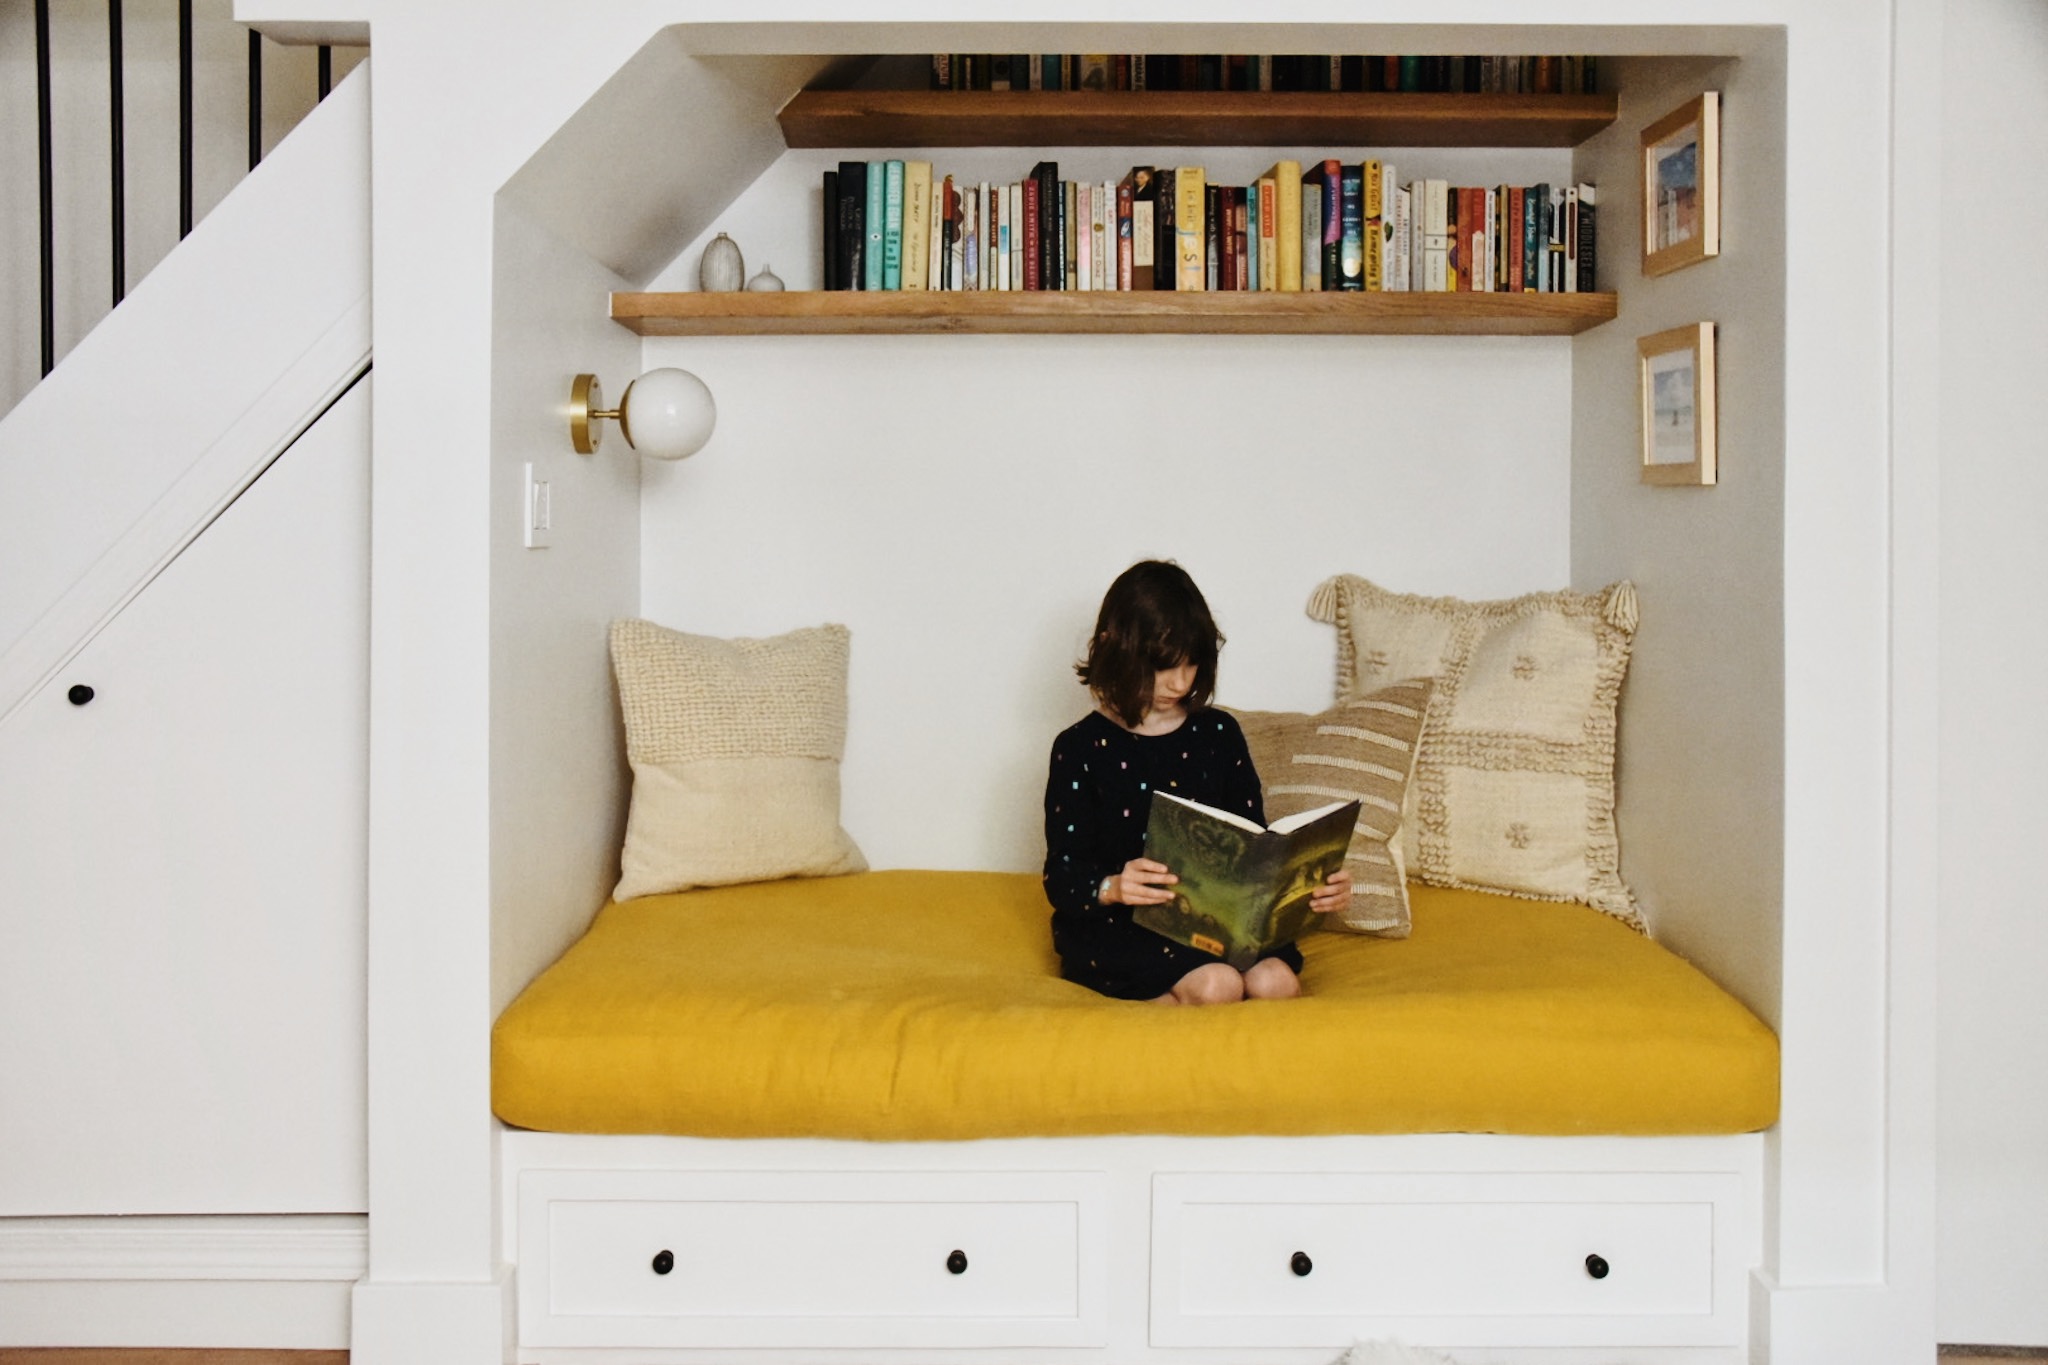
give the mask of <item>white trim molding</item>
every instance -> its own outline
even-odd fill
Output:
[[[0,1347],[157,1348],[338,1350],[350,1347],[350,1302],[368,1261],[367,1217],[359,1215],[123,1216],[0,1219]]]
[[[367,1219],[364,1215],[299,1215],[295,1216],[246,1216],[23,1218],[0,1219],[0,1281],[38,1281],[356,1281],[366,1272],[368,1240]]]

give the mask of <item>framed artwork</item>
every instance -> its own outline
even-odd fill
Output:
[[[1652,485],[1711,486],[1717,482],[1716,378],[1715,324],[1702,322],[1646,336],[1638,340],[1641,419],[1641,481]]]
[[[1719,254],[1719,119],[1718,92],[1708,91],[1645,128],[1640,135],[1642,158],[1643,273],[1648,276],[1662,275]]]

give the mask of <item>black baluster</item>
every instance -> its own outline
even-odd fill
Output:
[[[262,87],[263,65],[260,34],[253,27],[248,34],[248,129],[249,167],[252,171],[260,162],[262,154]]]
[[[179,0],[178,11],[179,94],[179,217],[181,239],[190,234],[193,223],[193,145],[194,138],[193,101],[192,0]]]
[[[55,354],[54,301],[55,297],[54,226],[54,180],[52,146],[50,43],[50,20],[48,0],[35,0],[34,11],[36,59],[37,68],[38,158],[40,201],[41,341],[41,373],[46,376],[54,368]]]
[[[317,48],[318,99],[324,100],[332,89],[332,47],[324,44]]]
[[[108,0],[110,121],[111,280],[113,304],[118,305],[125,296],[125,112],[122,21],[122,0]]]

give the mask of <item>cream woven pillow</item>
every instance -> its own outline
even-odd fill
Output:
[[[840,766],[846,733],[849,632],[837,624],[810,628],[767,639],[719,639],[676,632],[638,619],[613,623],[609,636],[634,782],[616,899],[750,881],[864,871],[865,859],[840,826]]]
[[[1408,937],[1411,925],[1404,856],[1399,836],[1405,797],[1414,769],[1432,684],[1426,677],[1396,684],[1317,714],[1236,712],[1263,787],[1265,816],[1269,822],[1337,800],[1359,799],[1361,812],[1345,859],[1355,887],[1350,905],[1327,918],[1332,927],[1393,938]]]
[[[1595,595],[1559,591],[1485,603],[1391,593],[1359,577],[1344,574],[1317,587],[1308,614],[1338,626],[1338,699],[1362,696],[1394,679],[1425,675],[1437,677],[1402,832],[1407,868],[1427,883],[1586,903],[1642,929],[1635,898],[1620,877],[1614,813],[1617,703],[1637,623],[1636,591],[1624,580]]]

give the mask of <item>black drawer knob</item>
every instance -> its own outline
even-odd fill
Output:
[[[1304,1277],[1310,1274],[1313,1269],[1313,1263],[1311,1259],[1305,1252],[1297,1251],[1291,1256],[1290,1267],[1293,1273],[1299,1277]]]
[[[958,1275],[962,1274],[968,1269],[968,1259],[963,1250],[955,1249],[949,1255],[946,1261],[946,1268],[951,1274]]]
[[[67,699],[75,706],[82,706],[92,701],[96,695],[94,689],[90,686],[82,683],[72,685],[67,692]]]
[[[1588,1275],[1593,1279],[1598,1280],[1606,1278],[1610,1270],[1609,1262],[1598,1254],[1589,1254],[1585,1259],[1585,1268]]]
[[[674,1257],[671,1251],[667,1249],[662,1249],[652,1258],[651,1265],[652,1270],[658,1275],[668,1275],[674,1268]]]

